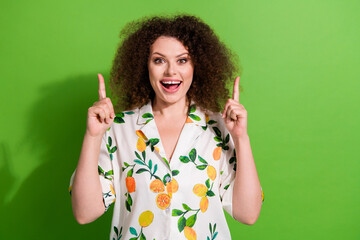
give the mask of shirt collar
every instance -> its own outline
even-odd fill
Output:
[[[205,127],[206,127],[207,123],[207,115],[197,107],[195,103],[190,104],[190,109],[188,117],[186,121],[186,124],[194,124],[198,126]],[[154,119],[151,102],[150,100],[148,103],[144,105],[139,109],[139,113],[137,123],[138,125],[146,124]]]

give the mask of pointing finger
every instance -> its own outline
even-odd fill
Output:
[[[233,93],[233,100],[237,101],[238,103],[239,101],[239,84],[240,78],[239,76],[237,77],[236,78],[234,82]]]
[[[100,74],[98,74],[99,86],[99,100],[106,98],[106,96],[105,85],[103,76]]]

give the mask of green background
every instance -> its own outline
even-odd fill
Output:
[[[0,239],[108,239],[110,229],[111,213],[106,214],[95,222],[84,226],[78,225],[72,215],[70,200],[67,190],[70,177],[76,166],[86,122],[87,109],[97,98],[97,72],[103,73],[107,79],[118,41],[118,33],[125,23],[143,16],[167,13],[195,13],[211,26],[225,43],[239,56],[243,70],[241,81],[244,89],[239,98],[248,111],[249,133],[261,183],[265,193],[265,202],[256,225],[247,226],[228,218],[233,239],[360,239],[359,221],[360,173],[359,151],[360,55],[360,4],[359,0],[249,1],[199,1],[193,0],[171,1],[92,1],[78,0],[47,1],[1,0],[0,5],[0,22],[1,28],[0,51],[1,83],[0,92],[1,114],[0,153]]]

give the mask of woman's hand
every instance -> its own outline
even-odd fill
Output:
[[[225,125],[234,140],[247,136],[247,112],[243,105],[239,103],[239,85],[240,77],[236,77],[234,84],[233,91],[233,95],[232,99],[228,99],[228,100],[224,108],[224,110],[222,116],[224,119]]]
[[[113,121],[115,116],[114,109],[112,104],[111,99],[106,97],[105,85],[103,76],[100,74],[98,74],[99,86],[99,101],[95,102],[88,110],[87,121],[87,125],[86,134],[89,134],[90,136],[97,137],[101,136],[102,137],[105,132],[111,125]]]

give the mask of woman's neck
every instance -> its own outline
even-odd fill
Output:
[[[187,116],[188,112],[188,102],[186,98],[175,103],[167,103],[158,99],[157,100],[156,96],[152,104],[152,108],[154,116],[154,117],[159,116],[157,117],[168,118],[177,118]]]

